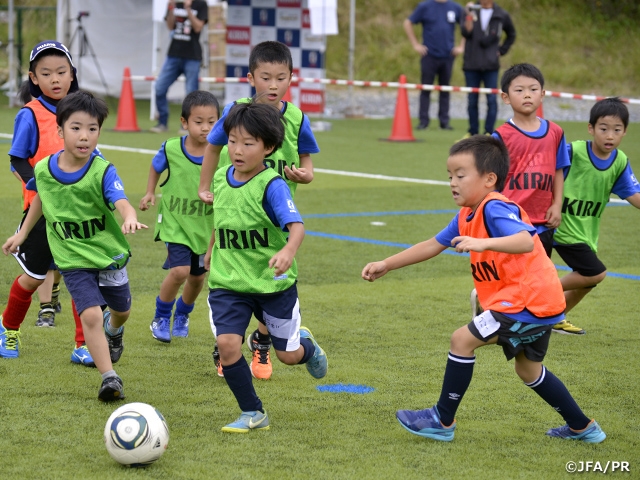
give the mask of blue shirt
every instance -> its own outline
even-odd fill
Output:
[[[462,16],[464,12],[463,7],[453,1],[440,2],[433,0],[428,0],[420,3],[408,18],[412,24],[422,24],[422,31],[423,43],[428,49],[428,55],[438,58],[448,58],[452,56],[451,52],[454,47],[454,34],[456,25],[460,23]]]
[[[165,152],[165,146],[166,142],[163,142],[159,150],[154,157],[152,161],[152,165],[155,171],[159,174],[165,171],[168,167],[168,161]],[[185,156],[195,164],[202,166],[203,156],[193,156],[188,153],[185,147],[186,136],[182,136],[181,141],[182,151]]]
[[[264,196],[263,207],[266,213],[272,222],[280,227],[283,231],[287,231],[286,225],[290,223],[303,223],[302,218],[294,204],[289,187],[282,177],[278,177],[268,185],[266,193]],[[230,185],[236,187],[244,185],[247,182],[240,182],[234,179],[233,174],[235,169],[232,165],[227,172],[227,179]]]
[[[318,146],[310,126],[310,122],[307,116],[305,114],[303,120],[300,130],[298,140],[298,155],[319,153],[320,150]],[[228,138],[223,128],[224,122],[230,109],[236,102],[232,102],[224,107],[222,115],[208,135],[207,139],[212,145],[223,146],[228,143]]]
[[[510,236],[518,233],[524,230],[528,232],[533,236],[536,232],[536,228],[526,223],[521,220],[519,206],[495,200],[485,204],[484,215],[485,222],[488,233],[493,238]],[[535,316],[526,309],[518,313],[502,314],[513,320],[536,324],[556,324],[564,318],[564,313],[553,317],[547,317],[543,320]],[[458,225],[459,212],[448,225],[434,237],[437,241],[444,246],[451,247],[451,242],[455,237],[460,236]]]
[[[112,204],[121,199],[127,199],[122,182],[116,171],[115,167],[112,164],[108,166],[103,179],[103,193],[108,202]],[[62,171],[58,166],[58,160],[60,151],[52,156],[49,164],[52,176],[61,183],[74,183],[81,179],[90,167],[96,155],[92,154],[90,160],[79,170],[71,173]],[[26,186],[28,190],[37,191],[37,187],[35,177],[29,180]]]

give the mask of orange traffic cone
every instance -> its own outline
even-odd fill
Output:
[[[136,132],[140,130],[137,124],[136,108],[132,88],[130,71],[129,67],[125,67],[123,77],[122,85],[118,107],[117,122],[114,130],[124,132]]]
[[[287,102],[292,103],[292,98],[290,88],[288,88],[282,99],[283,102]]]
[[[413,137],[412,131],[410,115],[407,90],[401,87],[398,91],[394,117],[391,135],[386,141],[409,142],[413,142],[417,140]],[[399,84],[406,84],[406,77],[404,74],[399,76]]]
[[[536,116],[542,119],[544,118],[543,107],[542,103],[541,103],[536,112]]]

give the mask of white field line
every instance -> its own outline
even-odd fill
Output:
[[[450,182],[443,181],[405,177],[397,177],[384,175],[326,169],[318,168],[314,168],[314,172],[322,173],[332,175],[345,176],[387,181],[395,181],[409,183],[413,183],[433,185],[448,186]],[[129,147],[99,144],[98,147],[101,150],[110,150],[153,155],[157,154],[157,150],[153,150]],[[620,203],[627,204],[626,200],[615,198],[610,198],[610,203]],[[0,138],[12,138],[11,134],[0,133]]]

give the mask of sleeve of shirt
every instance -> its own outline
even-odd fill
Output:
[[[289,187],[282,178],[277,178],[269,184],[265,197],[265,202],[264,207],[266,212],[270,219],[284,231],[287,231],[286,225],[292,223],[303,223],[302,218],[298,211],[292,199]]]
[[[154,157],[152,161],[152,165],[155,171],[159,174],[165,171],[168,167],[168,163],[165,152],[165,146],[166,142],[163,142],[161,147]]]
[[[640,192],[640,185],[632,170],[629,162],[627,160],[627,164],[623,172],[616,181],[613,186],[612,193],[618,195],[621,199],[625,199],[639,192]]]
[[[8,155],[26,159],[33,157],[36,152],[38,137],[34,114],[29,108],[22,108],[17,114],[14,123],[14,132],[11,146]]]
[[[197,18],[203,21],[204,21],[205,24],[208,23],[208,2],[204,1],[203,1],[201,2],[200,2],[204,8],[198,8]]]
[[[298,154],[313,154],[321,152],[319,148],[312,130],[311,130],[309,118],[304,114],[298,140]]]
[[[563,134],[557,150],[556,161],[556,170],[561,169],[565,169],[571,165],[566,139],[564,134]]]
[[[492,238],[504,237],[516,234],[524,230],[528,232],[533,236],[536,232],[536,228],[524,222],[520,216],[520,210],[516,205],[507,203],[500,201],[491,201],[486,204],[484,212],[484,216],[488,231]]]
[[[105,173],[103,184],[103,192],[105,197],[110,204],[115,204],[115,202],[121,199],[127,199],[124,189],[122,181],[118,175],[115,166],[109,165]]]
[[[26,184],[26,189],[28,190],[37,192],[37,188],[36,181],[35,177],[32,177]]]
[[[459,230],[458,224],[459,216],[458,212],[448,225],[435,236],[436,241],[437,241],[442,245],[446,247],[451,247],[451,243],[452,239],[460,235]]]
[[[412,24],[416,24],[421,22],[422,14],[421,9],[422,11],[422,4],[419,4],[408,18],[409,20]]]
[[[234,104],[234,102],[227,104],[224,108],[221,116],[207,136],[207,140],[210,144],[218,146],[225,146],[228,142],[228,138],[224,130],[224,122],[227,116],[230,109]]]

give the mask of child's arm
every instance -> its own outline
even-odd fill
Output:
[[[283,274],[290,268],[296,253],[303,240],[305,234],[304,225],[298,222],[288,223],[286,226],[289,232],[287,244],[269,260],[269,268],[275,268],[274,272],[276,276]]]
[[[291,168],[287,166],[284,167],[284,172],[288,179],[296,183],[307,184],[311,182],[314,177],[313,164],[310,154],[301,154],[299,157],[300,168]]]
[[[362,279],[372,282],[383,276],[390,271],[410,265],[428,260],[436,256],[446,249],[447,247],[441,244],[434,237],[430,239],[417,244],[405,250],[382,261],[374,262],[367,264],[361,273]]]
[[[215,234],[216,230],[214,229],[212,232],[210,241],[208,247],[206,254],[205,252],[204,263],[204,267],[208,272],[210,269],[210,263],[211,259],[212,251],[215,241]]]
[[[127,200],[123,198],[116,201],[114,205],[120,214],[123,219],[123,224],[121,228],[124,234],[130,233],[134,233],[138,230],[143,229],[147,229],[147,226],[137,221],[137,216],[135,210]]]
[[[213,202],[213,194],[210,190],[212,180],[219,163],[220,155],[223,146],[210,144],[206,147],[201,168],[200,183],[198,189],[198,197],[205,203],[211,205]]]
[[[41,199],[37,193],[33,199],[26,217],[20,227],[20,230],[15,234],[7,239],[5,243],[3,244],[2,249],[5,255],[17,252],[19,246],[23,244],[32,229],[43,214],[42,211],[42,206]]]
[[[561,219],[561,211],[563,199],[564,178],[563,169],[556,169],[553,185],[553,199],[552,204],[546,213],[545,217],[546,223],[545,225],[550,228],[556,228],[560,225]]]
[[[460,236],[453,238],[451,243],[457,252],[482,252],[487,250],[504,253],[515,254],[527,253],[532,251],[534,247],[534,241],[530,232],[523,230],[515,234],[503,237],[487,238],[477,238],[465,236]]]
[[[145,196],[140,200],[139,208],[141,211],[145,211],[149,208],[148,204],[151,203],[151,205],[155,206],[155,189],[158,183],[160,175],[154,168],[151,164],[148,180],[147,188]]]
[[[640,193],[635,193],[635,194],[628,197],[626,199],[630,204],[639,209],[640,209]]]

